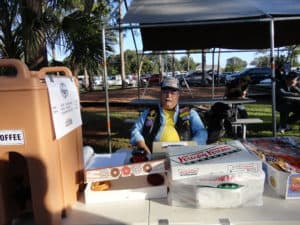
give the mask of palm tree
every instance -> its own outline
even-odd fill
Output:
[[[88,79],[88,73],[99,73],[101,69],[100,64],[101,66],[103,52],[102,45],[102,37],[101,35],[103,22],[97,15],[95,15],[93,10],[100,10],[95,7],[89,14],[84,11],[77,10],[72,13],[64,18],[62,24],[62,30],[64,34],[66,42],[66,49],[71,52],[69,58],[71,67],[74,74],[78,74],[80,69],[84,71],[85,75],[85,79],[90,81],[92,79]],[[106,51],[113,52],[113,44],[115,41],[115,37],[113,33],[108,31],[106,34]],[[91,88],[90,84],[87,88]]]
[[[74,69],[73,72],[77,72],[80,69],[91,72],[100,70],[100,63],[102,59],[102,45],[101,28],[104,23],[104,19],[110,11],[110,1],[95,1],[91,0],[87,1],[79,0],[68,1],[60,0],[27,0],[23,1],[17,0],[2,0],[0,3],[0,10],[1,14],[0,23],[0,54],[2,57],[17,58],[23,58],[30,69],[35,70],[48,65],[47,52],[47,46],[50,46],[55,61],[55,46],[60,45],[65,52],[71,52],[69,58],[71,65]],[[115,40],[113,32],[107,32],[107,50],[112,52],[112,45]]]
[[[1,19],[0,20],[0,53],[2,57],[23,59],[30,69],[35,70],[48,65],[47,54],[47,33],[50,20],[49,14],[45,14],[43,9],[48,9],[46,2],[49,1],[40,1],[36,0],[32,1],[8,0],[2,0],[0,4]]]
[[[35,70],[48,65],[47,52],[47,42],[46,37],[47,23],[45,23],[45,19],[42,8],[46,4],[42,1],[34,0],[26,0],[24,1],[20,1],[20,15],[22,23],[20,29],[23,43],[24,53],[24,58],[25,62],[31,70]]]
[[[19,33],[19,25],[17,17],[19,11],[19,7],[17,3],[14,1],[4,0],[0,2],[0,15],[1,13],[0,22],[0,56],[3,58],[16,58],[20,59],[22,56],[22,44]]]

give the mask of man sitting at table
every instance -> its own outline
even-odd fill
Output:
[[[283,133],[292,129],[287,125],[290,124],[294,123],[299,120],[300,120],[300,99],[296,101],[290,100],[284,97],[300,97],[300,90],[298,86],[298,81],[299,75],[295,72],[289,72],[288,75],[284,76],[284,78],[276,84],[276,110],[280,112],[280,125],[278,129],[279,132]]]
[[[199,144],[206,144],[207,138],[207,131],[197,112],[189,107],[180,107],[178,103],[180,94],[179,91],[179,83],[177,79],[172,77],[166,77],[161,84],[160,105],[145,110],[137,120],[131,130],[131,144],[145,150],[150,154],[152,151],[152,145],[153,141],[169,142],[184,141],[195,141]]]

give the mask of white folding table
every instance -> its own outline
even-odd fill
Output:
[[[266,186],[264,196],[264,202],[263,206],[257,207],[234,208],[226,209],[200,209],[168,206],[166,199],[162,199],[126,201],[96,204],[88,204],[78,203],[74,206],[72,211],[67,218],[63,219],[63,225],[118,225],[122,224],[131,225],[194,225],[269,225],[300,225],[300,200],[285,200],[277,196],[273,191]]]

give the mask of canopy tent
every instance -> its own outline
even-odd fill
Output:
[[[129,24],[128,28],[140,28],[144,51],[204,49],[211,48],[246,49],[270,49],[271,66],[273,75],[272,90],[272,106],[273,128],[273,135],[276,136],[275,92],[275,69],[273,53],[275,47],[300,44],[300,33],[296,31],[300,24],[300,0],[204,0],[133,0],[131,5],[123,20],[123,29],[127,27],[124,24]]]
[[[270,20],[274,20],[274,47],[285,46],[300,43],[300,33],[296,31],[300,24],[300,2],[297,0],[233,0],[134,0],[124,18],[122,23],[137,24],[141,27],[141,33],[144,51],[149,50],[181,50],[215,48],[242,49],[265,49],[271,47],[270,36]]]

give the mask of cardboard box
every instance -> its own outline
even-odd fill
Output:
[[[263,159],[263,169],[266,174],[266,182],[276,194],[286,199],[300,199],[300,173],[294,172],[287,172],[274,167]],[[298,157],[300,153],[300,143],[291,137],[276,137],[271,138],[254,138],[245,140],[243,143],[248,150],[262,156],[269,153],[282,155],[285,154],[291,157]]]
[[[128,150],[120,151],[115,153],[109,154],[91,154],[90,159],[85,161],[87,162],[85,169],[85,182],[105,181],[112,180],[116,180],[122,177],[139,176],[144,176],[149,174],[160,173],[165,172],[165,158],[161,159],[151,160],[145,162],[137,163],[129,163],[129,159],[131,155],[131,151],[127,149]]]
[[[197,144],[197,142],[193,141],[181,141],[177,142],[153,142],[153,148],[152,159],[162,158],[166,158],[167,156],[167,149],[168,147],[181,146],[196,146]],[[166,165],[167,170],[169,167],[169,165]]]
[[[262,169],[262,162],[255,155],[248,152],[242,144],[238,141],[233,141],[226,144],[212,145],[195,146],[173,147],[168,147],[168,154],[170,162],[170,169],[172,180],[180,179],[193,176],[198,176],[210,174],[220,174],[243,173],[256,173]]]
[[[111,185],[110,189],[105,191],[93,191],[91,187],[92,186],[92,182],[87,183],[84,192],[84,203],[88,204],[89,203],[99,203],[115,201],[129,200],[152,199],[159,198],[163,198],[167,197],[167,191],[166,178],[164,174],[160,174],[165,177],[165,183],[157,186],[153,186],[147,182],[147,176],[143,176],[121,177],[117,180],[110,180]]]
[[[103,181],[112,180],[116,180],[120,178],[121,177],[140,176],[144,176],[149,174],[160,173],[164,172],[165,170],[165,163],[164,165],[165,160],[163,159],[161,160],[154,160],[141,163],[126,164],[121,166],[110,167],[106,167],[102,168],[100,167],[96,169],[85,170],[85,182]]]

